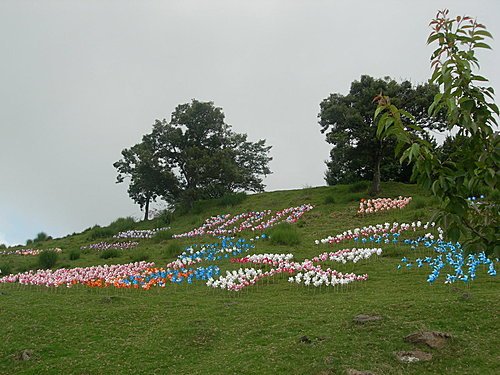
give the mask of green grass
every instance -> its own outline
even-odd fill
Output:
[[[269,231],[270,243],[274,245],[285,245],[290,246],[299,244],[301,241],[301,236],[297,230],[297,226],[287,223],[282,223],[275,226]]]
[[[400,258],[408,254],[408,246],[383,246],[384,256],[354,265],[337,265],[339,272],[369,273],[369,281],[345,291],[320,290],[289,284],[284,276],[265,281],[238,294],[210,290],[201,283],[180,286],[170,285],[164,290],[139,291],[135,290],[91,289],[83,287],[51,289],[16,285],[0,285],[0,374],[334,374],[345,374],[348,369],[368,370],[378,374],[495,374],[498,366],[497,349],[500,345],[497,332],[499,325],[498,281],[480,272],[471,288],[463,289],[462,285],[426,284],[426,270],[395,271]],[[355,216],[358,202],[350,200],[354,194],[349,186],[322,187],[251,195],[235,206],[222,207],[216,204],[198,208],[195,214],[175,215],[170,225],[174,234],[192,229],[209,216],[221,213],[238,213],[249,210],[278,209],[308,203],[315,205],[294,227],[301,239],[299,244],[271,245],[269,241],[257,241],[255,252],[292,252],[297,260],[313,257],[323,251],[355,246],[353,242],[334,246],[314,245],[314,240],[360,226],[395,221],[413,221],[417,211],[420,219],[427,220],[432,214],[434,202],[415,186],[390,183],[383,185],[382,197],[411,196],[418,198],[416,207],[360,217]],[[172,260],[189,244],[215,241],[211,237],[192,239],[167,239],[160,243],[142,239],[138,248],[120,251],[117,258],[101,259],[97,251],[82,251],[79,259],[71,259],[71,252],[88,243],[87,232],[45,242],[45,248],[60,247],[59,262],[73,267],[127,262],[144,256],[160,265]],[[444,349],[436,350],[404,343],[403,337],[422,328],[447,332],[454,337]],[[396,362],[394,352],[415,348],[431,352],[434,357],[431,362],[407,365]],[[0,264],[9,264],[13,272],[37,264],[37,257],[0,256]],[[357,326],[351,319],[359,313],[380,314],[384,320]],[[33,359],[19,362],[15,356],[24,349],[33,350]],[[160,227],[160,221],[135,223],[135,229]],[[218,264],[224,269],[236,269],[236,265],[225,261]],[[309,345],[299,341],[305,335],[312,341]]]

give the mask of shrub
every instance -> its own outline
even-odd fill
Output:
[[[81,255],[81,251],[77,249],[73,249],[69,254],[69,260],[75,260],[79,259]]]
[[[329,195],[324,198],[324,203],[327,204],[334,204],[335,202],[335,197],[333,195]]]
[[[120,252],[116,249],[109,249],[104,251],[103,251],[100,256],[100,258],[104,259],[115,258],[120,256]]]
[[[26,241],[26,246],[32,245],[33,244],[33,240],[29,239]]]
[[[135,220],[133,217],[129,216],[124,218],[119,218],[112,222],[108,227],[109,230],[115,234],[119,232],[126,231],[134,228],[136,224]]]
[[[45,232],[42,232],[38,233],[36,238],[34,240],[33,238],[33,243],[35,243],[47,241],[52,239],[52,237],[47,235]]]
[[[45,250],[40,253],[39,258],[39,264],[40,268],[45,269],[49,269],[53,267],[54,267],[57,262],[58,258],[58,253],[55,252],[50,250]]]
[[[6,263],[7,264],[1,264],[0,267],[0,275],[4,276],[12,273],[12,268],[10,264]]]
[[[161,230],[163,231],[159,231],[151,238],[152,242],[157,243],[158,243],[169,240],[172,238],[172,232],[169,230]]]
[[[87,238],[88,238],[89,241],[95,241],[93,240],[104,238],[111,237],[115,234],[111,229],[107,228],[102,228],[99,226],[95,226],[90,232]]]
[[[301,239],[296,227],[288,223],[282,223],[277,225],[269,231],[269,236],[271,244],[290,245],[295,245],[300,243]]]
[[[369,186],[369,182],[367,181],[358,181],[358,182],[351,184],[348,189],[350,191],[348,192],[355,193],[366,192]]]

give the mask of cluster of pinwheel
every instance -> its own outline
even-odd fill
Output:
[[[236,258],[230,259],[231,263],[250,263],[268,265],[277,266],[281,263],[292,260],[294,255],[290,253],[286,254],[270,254],[266,253],[264,254],[255,254],[243,257],[244,258]]]
[[[411,201],[413,197],[404,197],[400,196],[397,198],[387,198],[365,199],[361,199],[357,213],[360,215],[368,214],[386,211],[396,209],[402,209],[408,205]]]
[[[353,248],[351,249],[345,249],[334,252],[327,252],[323,253],[312,259],[314,262],[327,261],[339,262],[345,264],[348,262],[358,263],[357,262],[362,260],[369,259],[373,255],[381,256],[382,252],[382,248]]]
[[[498,259],[492,260],[483,252],[476,254],[466,254],[463,249],[460,243],[453,243],[440,240],[435,240],[425,236],[408,242],[414,248],[418,247],[420,243],[425,247],[434,249],[435,255],[422,258],[417,258],[413,261],[404,256],[401,260],[402,264],[398,265],[397,269],[410,269],[414,267],[419,268],[427,266],[431,269],[431,273],[428,275],[427,280],[430,284],[434,283],[445,269],[452,272],[447,273],[445,279],[445,283],[450,284],[459,281],[468,283],[476,279],[478,268],[487,268],[486,273],[490,276],[496,276],[496,271],[495,267]]]
[[[8,250],[6,250],[0,251],[0,255],[12,255],[31,256],[35,256],[40,254],[41,252],[46,251],[50,251],[58,253],[60,253],[63,251],[59,248],[39,249],[29,248],[28,249]]]
[[[360,228],[356,228],[352,230],[348,230],[334,236],[329,236],[319,240],[315,240],[316,245],[329,243],[330,244],[337,244],[347,240],[353,240],[370,237],[372,235],[396,234],[394,233],[400,234],[406,231],[416,231],[422,229],[426,230],[432,228],[437,230],[439,238],[443,239],[443,231],[440,227],[435,228],[435,222],[423,223],[420,221],[410,223],[396,223],[398,222],[380,224],[367,226]]]
[[[185,282],[191,284],[196,280],[200,280],[205,281],[214,276],[219,275],[220,271],[219,266],[211,265],[207,267],[199,267],[195,269],[191,268],[187,269],[186,268],[180,269],[150,268],[140,273],[136,274],[130,275],[123,279],[115,281],[114,286],[120,288],[131,288],[148,290],[152,287],[156,287],[165,288],[168,283],[181,284]]]
[[[116,281],[138,273],[154,266],[154,263],[143,262],[138,262],[120,265],[104,265],[81,268],[83,267],[69,269],[63,268],[55,270],[40,270],[34,271],[32,270],[22,273],[8,275],[0,278],[0,283],[18,283],[24,285],[34,285],[50,287],[58,287],[62,285],[69,287],[79,284],[93,286],[92,284],[98,280],[105,286],[113,285]]]
[[[259,280],[281,274],[289,274],[288,281],[299,284],[303,281],[305,286],[316,286],[314,287],[329,286],[346,285],[356,281],[366,281],[369,275],[356,275],[352,273],[344,273],[328,268],[324,270],[321,265],[315,265],[314,263],[331,260],[329,255],[325,256],[321,255],[310,260],[305,260],[302,262],[293,262],[293,254],[256,254],[232,261],[235,263],[250,263],[271,266],[269,270],[250,268],[241,269],[226,272],[225,276],[222,276],[217,279],[211,278],[207,280],[207,286],[232,291],[239,291],[246,287],[257,284]],[[374,254],[381,255],[381,249],[347,249],[338,253],[346,255],[344,260],[353,262],[362,259],[367,259]],[[348,253],[354,256],[347,256]],[[337,258],[332,256],[332,260]]]
[[[177,257],[177,259],[167,264],[166,267],[169,268],[177,269],[181,268],[205,261],[213,261],[230,258],[239,255],[243,252],[247,252],[255,247],[255,244],[248,243],[246,239],[242,238],[237,239],[233,237],[220,237],[220,242],[208,244],[195,244],[188,247]],[[264,234],[253,239],[253,240],[267,237]]]
[[[101,242],[84,246],[80,246],[82,250],[89,249],[93,250],[102,251],[112,249],[118,249],[120,250],[131,249],[136,247],[140,244],[137,242],[131,242],[133,241],[125,242],[118,242],[114,243],[108,242],[102,241],[104,242]]]
[[[365,281],[369,278],[367,274],[361,275],[357,275],[353,273],[343,273],[328,269],[326,270],[312,270],[301,273],[299,272],[295,277],[291,277],[287,280],[291,283],[299,284],[303,283],[306,286],[322,287],[320,286],[333,287],[338,285],[343,286],[358,281]]]
[[[255,285],[257,281],[263,278],[271,275],[271,271],[266,272],[260,269],[248,268],[242,269],[240,268],[239,270],[227,271],[225,276],[221,276],[217,279],[209,278],[206,284],[208,287],[217,288],[223,289],[231,291],[239,291],[244,288],[251,285]]]
[[[233,235],[246,230],[257,231],[263,231],[281,222],[285,222],[294,223],[301,218],[304,213],[312,209],[312,205],[306,204],[296,207],[290,207],[272,214],[271,210],[261,211],[252,211],[233,216],[230,214],[214,216],[207,219],[200,227],[184,233],[172,235],[173,238],[193,237],[205,235],[221,236],[222,235]]]
[[[168,227],[164,227],[162,228],[157,228],[149,230],[131,230],[119,232],[119,233],[113,236],[113,238],[122,239],[132,238],[133,239],[147,239],[151,238],[157,234],[158,232],[163,231],[169,230],[172,228]]]

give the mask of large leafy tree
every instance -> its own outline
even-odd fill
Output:
[[[438,128],[444,125],[440,122],[429,118],[425,109],[429,106],[437,92],[437,87],[427,84],[414,87],[409,81],[397,82],[387,77],[383,79],[376,79],[364,74],[359,81],[352,82],[349,93],[345,95],[336,93],[323,100],[320,105],[319,122],[322,133],[326,133],[327,142],[332,144],[330,159],[327,163],[326,181],[330,185],[341,183],[350,183],[362,180],[372,180],[371,192],[376,195],[380,190],[380,180],[408,181],[412,170],[406,166],[402,166],[394,154],[395,143],[392,139],[381,140],[376,137],[376,125],[373,120],[373,113],[376,106],[373,102],[373,98],[381,92],[398,98],[399,105],[413,113],[424,128]]]
[[[127,178],[131,179],[128,190],[129,195],[144,211],[144,220],[148,220],[150,203],[161,197],[168,199],[176,195],[179,189],[177,180],[172,172],[166,168],[159,158],[157,152],[155,152],[154,145],[150,137],[144,136],[142,142],[122,151],[122,159],[112,164],[118,170],[117,183],[122,183]]]
[[[141,143],[122,151],[123,159],[113,164],[119,171],[118,182],[122,182],[125,176],[131,177],[129,196],[147,210],[150,201],[160,197],[172,205],[181,202],[191,205],[195,200],[217,198],[229,193],[243,191],[259,192],[264,190],[263,177],[271,173],[268,164],[273,159],[269,156],[270,146],[266,146],[265,141],[249,142],[246,134],[239,134],[232,131],[230,125],[225,123],[222,109],[214,106],[214,103],[191,100],[193,102],[179,105],[172,114],[170,122],[164,119],[155,121],[152,132],[144,136]]]
[[[270,146],[266,146],[264,139],[254,142],[247,141],[247,134],[239,134],[232,131],[230,125],[226,124],[224,120],[225,116],[221,108],[215,107],[213,102],[204,102],[192,100],[193,102],[179,105],[172,114],[170,122],[157,120],[149,137],[155,142],[155,147],[162,161],[170,170],[174,171],[180,190],[178,194],[174,194],[174,200],[190,203],[200,199],[216,198],[228,193],[240,191],[264,191],[263,177],[271,173],[268,164],[272,159],[269,155]]]
[[[414,162],[413,173],[418,182],[432,193],[441,203],[439,211],[435,217],[445,229],[451,241],[464,240],[464,245],[471,250],[500,253],[500,234],[498,189],[500,181],[500,136],[498,132],[497,118],[499,114],[498,106],[494,103],[493,88],[483,85],[488,79],[477,74],[479,63],[476,53],[479,49],[490,48],[484,41],[492,36],[484,26],[471,17],[449,17],[448,10],[439,11],[435,19],[430,23],[432,30],[427,42],[438,44],[431,58],[434,71],[430,81],[439,85],[440,89],[428,111],[432,115],[445,110],[448,129],[456,134],[438,153],[424,140],[411,137],[407,130],[417,126],[412,116],[396,106],[393,100],[384,95],[377,96],[378,106],[374,116],[378,121],[378,134],[380,138],[395,137],[403,151],[401,161]],[[487,197],[478,204],[470,203],[468,197],[483,193]]]

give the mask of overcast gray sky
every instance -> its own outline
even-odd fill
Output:
[[[139,215],[139,210],[128,197],[126,184],[115,184],[116,172],[111,163],[119,159],[121,150],[140,141],[141,136],[150,131],[155,119],[169,118],[176,105],[195,99],[210,101],[223,108],[227,121],[236,132],[247,133],[251,140],[265,138],[272,147],[272,174],[265,181],[268,191],[324,185],[325,162],[330,148],[317,126],[318,104],[332,92],[347,93],[351,82],[363,74],[422,82],[430,78],[429,57],[432,49],[424,43],[430,31],[427,25],[438,9],[448,7],[453,15],[466,14],[478,17],[496,37],[500,39],[500,2],[496,0],[358,1],[269,0],[89,1],[44,1],[0,0],[0,243],[22,243],[42,231],[54,236],[61,236],[97,224],[106,224],[120,216]],[[493,51],[481,53],[482,72],[497,92],[500,82],[498,65],[500,45],[494,40]]]

